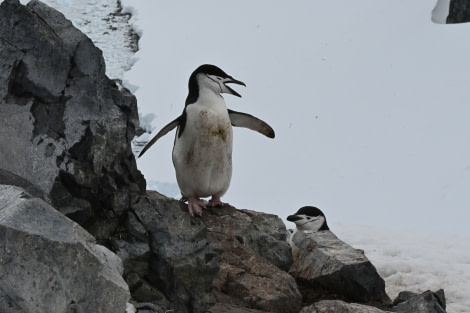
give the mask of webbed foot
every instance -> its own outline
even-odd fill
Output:
[[[204,207],[205,209],[206,203],[205,201],[195,197],[188,197],[188,209],[191,216],[198,215],[198,216],[202,216],[202,211]]]

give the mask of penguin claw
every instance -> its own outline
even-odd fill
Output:
[[[191,216],[194,217],[194,215],[196,215],[200,217],[202,217],[202,212],[206,205],[205,201],[202,200],[194,197],[189,197],[188,200],[188,209]]]

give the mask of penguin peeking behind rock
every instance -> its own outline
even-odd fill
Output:
[[[296,213],[287,217],[288,221],[295,223],[297,229],[287,231],[287,240],[292,249],[293,256],[295,261],[300,254],[299,248],[294,244],[293,239],[294,236],[297,231],[303,231],[306,233],[312,233],[320,231],[324,231],[329,230],[327,223],[326,218],[323,212],[319,209],[315,207],[311,206],[305,206],[300,208]]]
[[[315,232],[325,230],[329,230],[327,223],[326,218],[323,212],[319,209],[315,207],[311,206],[305,206],[300,208],[296,213],[287,217],[288,221],[295,223],[296,227],[296,231],[299,230],[307,232]]]
[[[184,201],[188,201],[188,209],[191,216],[197,215],[202,216],[202,210],[207,206],[225,206],[221,199],[229,187],[232,174],[232,149],[233,141],[232,126],[247,128],[258,132],[270,138],[275,138],[274,130],[265,122],[249,114],[234,111],[227,108],[221,93],[226,93],[240,97],[242,96],[226,84],[230,83],[246,86],[243,82],[235,79],[214,65],[205,64],[200,66],[191,74],[188,84],[189,91],[185,103],[185,107],[182,114],[161,129],[153,139],[148,142],[139,155],[140,157],[161,137],[177,127],[173,149],[172,158],[175,169],[177,181]],[[210,197],[212,198],[207,202],[200,198]]]

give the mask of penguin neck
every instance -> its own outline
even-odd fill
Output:
[[[199,90],[199,96],[196,102],[198,104],[200,104],[209,109],[222,109],[227,110],[227,108],[223,97],[219,94],[207,88],[206,88]]]

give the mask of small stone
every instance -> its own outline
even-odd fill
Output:
[[[430,291],[427,291],[421,294],[418,294],[413,296],[407,300],[398,304],[392,308],[392,312],[403,313],[407,313],[411,312],[416,313],[445,313],[445,298],[443,290],[439,290],[436,294]]]

